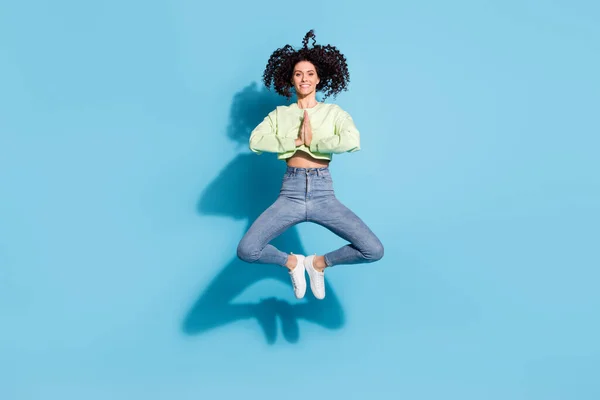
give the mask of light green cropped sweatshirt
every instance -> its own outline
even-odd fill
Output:
[[[290,157],[298,150],[303,151],[315,158],[329,160],[333,159],[331,154],[360,151],[360,135],[350,115],[337,105],[328,103],[319,103],[315,106],[306,110],[308,113],[313,135],[310,146],[301,145],[296,148],[295,141],[299,136],[305,110],[294,103],[288,106],[279,106],[267,115],[261,123],[250,134],[249,147],[255,153],[260,154],[264,152],[278,153],[277,159],[284,160]]]

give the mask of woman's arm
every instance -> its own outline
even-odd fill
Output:
[[[310,149],[312,152],[327,153],[334,153],[355,152],[360,150],[360,134],[353,121],[350,115],[346,111],[341,111],[335,122],[334,135],[323,138],[317,141],[312,141],[310,144]]]
[[[251,133],[249,141],[249,148],[255,153],[260,154],[263,152],[281,153],[293,150],[297,147],[297,143],[299,139],[277,136],[277,110],[275,109],[264,118],[264,119]]]

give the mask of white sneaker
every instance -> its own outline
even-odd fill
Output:
[[[305,270],[304,261],[305,257],[302,255],[295,255],[297,259],[297,263],[295,268],[291,271],[289,273],[296,298],[300,299],[304,297],[306,290],[307,284],[306,286]],[[294,255],[293,253],[290,254]]]
[[[325,293],[324,272],[317,271],[313,266],[313,262],[315,255],[312,255],[304,258],[304,264],[305,268],[308,273],[310,280],[310,286],[312,291],[314,295],[317,299],[324,299]]]

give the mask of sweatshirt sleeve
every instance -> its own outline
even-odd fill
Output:
[[[264,118],[264,119],[251,133],[249,141],[249,147],[254,153],[259,154],[266,152],[281,153],[293,150],[296,148],[294,138],[286,137],[282,137],[278,135],[277,124],[277,109],[275,109]]]
[[[360,150],[360,134],[353,121],[352,117],[346,111],[341,111],[335,121],[334,134],[311,143],[310,148],[311,152],[328,153],[336,153],[355,152]]]

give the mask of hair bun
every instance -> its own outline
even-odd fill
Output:
[[[314,46],[316,43],[316,37],[313,29],[312,29],[308,32],[307,32],[303,40],[303,45],[304,49],[307,49],[308,47],[308,40],[311,39],[312,39],[312,45]]]

